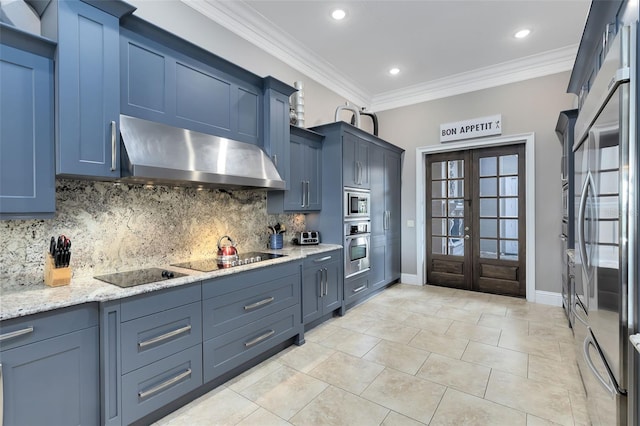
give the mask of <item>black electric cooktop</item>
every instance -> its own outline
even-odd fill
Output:
[[[148,268],[146,269],[135,270],[97,276],[93,278],[124,288],[126,288],[159,281],[186,276],[187,274],[156,268]]]
[[[204,272],[208,272],[226,268],[254,263],[286,256],[282,254],[277,254],[258,252],[249,252],[239,255],[238,260],[222,265],[219,264],[216,258],[198,260],[185,262],[181,263],[171,264],[173,266]]]

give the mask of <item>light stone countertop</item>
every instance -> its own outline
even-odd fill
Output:
[[[282,249],[276,250],[264,250],[265,253],[274,253],[283,254],[287,256],[256,263],[208,272],[200,272],[167,265],[158,265],[159,268],[187,273],[187,276],[127,288],[123,288],[89,277],[73,277],[69,285],[58,287],[47,287],[43,282],[42,287],[30,287],[21,291],[5,292],[0,296],[0,320],[4,320],[90,302],[102,302],[126,298],[132,296],[187,284],[203,280],[220,277],[269,266],[303,259],[308,256],[343,248],[339,245],[329,244],[320,244],[308,246],[286,246]]]

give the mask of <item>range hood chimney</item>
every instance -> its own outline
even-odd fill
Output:
[[[285,183],[281,178],[273,162],[261,148],[251,144],[170,126],[121,114],[120,119],[121,147],[121,181],[148,184],[166,184],[175,186],[255,188],[269,190],[285,190]]]

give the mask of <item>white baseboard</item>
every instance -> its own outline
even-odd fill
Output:
[[[562,297],[561,293],[544,291],[536,290],[535,295],[535,303],[548,305],[562,307]]]
[[[402,273],[400,282],[404,284],[418,285],[422,285],[419,283],[417,274],[410,274]]]

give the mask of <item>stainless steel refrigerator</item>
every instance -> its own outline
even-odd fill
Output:
[[[634,425],[637,420],[628,397],[630,390],[635,389],[636,381],[633,369],[634,349],[629,343],[629,335],[635,332],[635,304],[636,276],[637,193],[637,185],[636,86],[636,27],[624,26],[609,44],[609,50],[583,104],[576,122],[574,150],[575,160],[575,282],[572,312],[578,363],[587,394],[590,419],[593,425]]]

